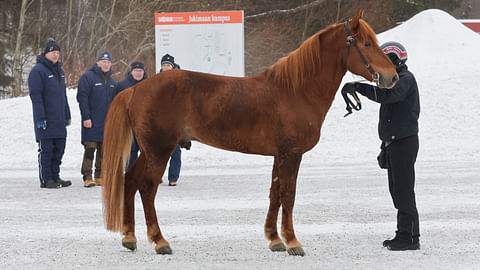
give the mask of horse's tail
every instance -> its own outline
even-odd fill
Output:
[[[129,157],[132,138],[132,129],[128,113],[128,105],[134,92],[133,87],[123,91],[115,98],[110,107],[106,119],[105,124],[103,148],[102,175],[104,213],[105,219],[106,229],[112,231],[118,231],[122,229],[123,224],[124,190],[125,180],[124,175],[126,163]]]

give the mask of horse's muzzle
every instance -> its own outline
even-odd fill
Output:
[[[399,78],[398,74],[393,75],[395,76],[388,76],[380,75],[380,78],[378,82],[378,87],[382,88],[386,88],[389,89],[394,87],[397,82],[398,82]]]

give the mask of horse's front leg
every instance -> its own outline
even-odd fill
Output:
[[[293,209],[295,200],[296,186],[296,182],[299,168],[302,156],[299,154],[290,154],[280,155],[278,166],[280,186],[280,199],[282,207],[282,236],[286,243],[288,253],[291,255],[305,256],[305,253],[300,243],[296,238],[293,225]]]
[[[154,202],[158,186],[160,183],[166,164],[166,162],[162,165],[153,165],[158,169],[158,166],[163,166],[163,170],[157,170],[153,170],[157,173],[152,173],[148,174],[145,178],[145,182],[141,185],[139,189],[141,197],[144,210],[146,223],[147,227],[147,234],[150,241],[156,243],[155,250],[157,254],[172,254],[172,250],[169,243],[164,238],[161,233],[158,223]]]
[[[281,204],[280,197],[280,186],[278,170],[278,157],[274,157],[274,163],[272,173],[272,179],[269,198],[270,198],[270,203],[267,215],[264,229],[266,238],[271,241],[269,246],[272,251],[286,251],[286,248],[283,242],[280,238],[277,231],[277,221],[279,209]]]

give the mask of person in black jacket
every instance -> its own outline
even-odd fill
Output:
[[[57,188],[71,186],[71,181],[61,179],[59,175],[60,171],[60,166],[65,149],[67,132],[66,128],[71,122],[71,115],[66,93],[65,74],[62,68],[62,62],[59,61],[60,55],[60,46],[55,40],[49,39],[45,47],[44,53],[38,56],[36,64],[31,71],[28,78],[29,93],[32,102],[35,137],[38,144],[38,153],[40,188]]]
[[[397,42],[388,42],[380,46],[395,66],[400,79],[392,89],[382,89],[369,84],[357,83],[347,83],[341,91],[352,93],[356,91],[370,99],[381,104],[379,115],[378,133],[382,143],[381,148],[386,152],[386,164],[388,171],[389,190],[393,201],[394,206],[397,210],[397,230],[394,239],[383,241],[383,245],[390,250],[416,250],[420,248],[419,237],[419,220],[414,191],[415,179],[415,164],[419,146],[418,133],[418,120],[420,111],[419,94],[415,77],[408,69],[405,63],[407,59],[407,53],[404,46]]]
[[[118,83],[114,91],[116,95],[122,91],[133,86],[134,85],[146,79],[147,75],[144,69],[144,64],[141,62],[133,62],[130,66],[130,72],[128,72],[127,77],[123,80]],[[131,147],[130,159],[127,167],[130,168],[138,157],[138,152],[140,149],[134,135]]]

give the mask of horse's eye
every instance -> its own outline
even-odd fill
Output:
[[[366,42],[365,45],[365,47],[369,47],[373,44],[370,42]]]

